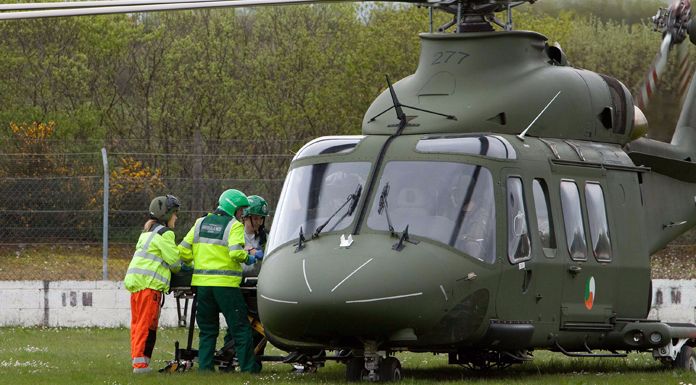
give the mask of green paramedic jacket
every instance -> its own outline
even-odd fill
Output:
[[[136,251],[130,263],[124,280],[124,284],[127,290],[134,293],[148,288],[168,293],[171,277],[170,270],[178,271],[181,265],[178,249],[175,242],[175,234],[167,227],[157,223],[150,230],[141,234],[136,245]]]
[[[243,224],[230,216],[214,214],[210,214],[198,219],[179,245],[179,249],[182,261],[188,265],[193,260],[194,267],[191,286],[239,287],[242,279],[242,268],[241,263],[247,262],[248,256],[244,248],[244,231]]]

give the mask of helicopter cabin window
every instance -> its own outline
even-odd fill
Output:
[[[450,246],[472,257],[491,264],[495,262],[495,216],[494,193],[492,176],[489,170],[482,166],[450,162],[422,161],[390,161],[385,166],[375,196],[367,222],[369,228],[380,231],[389,231],[390,226],[400,235],[408,225],[409,235],[427,238]]]
[[[611,261],[611,245],[605,204],[602,187],[597,183],[587,183],[585,187],[585,194],[587,205],[588,216],[593,253],[597,261],[606,262]]]
[[[551,257],[556,256],[553,252],[556,248],[556,243],[553,220],[550,203],[548,187],[544,179],[537,178],[533,180],[533,187],[534,203],[536,214],[537,224],[539,237],[546,256]]]
[[[510,143],[502,137],[491,135],[484,136],[463,136],[456,137],[430,136],[420,139],[416,145],[416,151],[426,153],[452,153],[461,154],[478,155],[502,159],[516,159],[516,154],[514,149]]]
[[[562,211],[564,219],[565,230],[567,245],[570,256],[573,260],[583,261],[587,259],[586,242],[579,192],[577,186],[574,181],[562,180],[560,186]]]
[[[311,156],[334,154],[346,154],[352,152],[364,137],[361,135],[356,135],[354,136],[341,136],[321,137],[309,142],[298,151],[293,160],[295,160]]]
[[[524,202],[524,197],[522,181],[519,177],[509,177],[507,181],[507,198],[508,220],[508,255],[510,262],[516,263],[530,259],[531,247],[529,236],[526,212]]]
[[[342,163],[320,163],[295,168],[291,170],[287,177],[279,200],[273,227],[268,243],[268,252],[281,245],[291,240],[299,238],[300,229],[307,240],[321,226],[321,233],[342,230],[349,226],[355,217],[353,209],[359,198],[371,167],[370,162],[344,162]]]

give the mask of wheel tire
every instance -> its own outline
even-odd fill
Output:
[[[402,374],[401,365],[398,359],[394,357],[386,357],[380,364],[379,369],[379,373],[380,381],[385,382],[400,381],[402,378]]]
[[[690,346],[684,345],[681,349],[673,363],[673,367],[676,369],[681,370],[692,372],[696,372],[696,351]]]
[[[364,366],[364,359],[361,357],[353,357],[346,361],[346,380],[349,382],[357,382],[362,381],[363,377],[367,375],[367,371]]]

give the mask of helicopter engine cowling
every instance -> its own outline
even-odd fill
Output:
[[[445,132],[449,133],[490,132],[519,134],[529,127],[527,135],[534,136],[597,141],[622,144],[630,141],[634,113],[633,99],[628,89],[620,82],[610,77],[567,66],[558,61],[560,48],[547,46],[545,36],[534,32],[520,31],[456,34],[434,33],[421,34],[421,53],[418,67],[415,73],[394,84],[394,89],[406,115],[411,117],[403,134]],[[391,111],[379,115],[394,105],[389,91],[385,90],[372,104],[365,115],[362,129],[364,134],[391,134],[395,131],[396,115]],[[454,115],[457,119],[449,119],[443,115]]]

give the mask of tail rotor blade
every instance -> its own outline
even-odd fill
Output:
[[[644,110],[653,94],[656,90],[660,79],[664,73],[667,63],[668,55],[672,45],[672,33],[666,33],[661,44],[660,49],[645,76],[643,83],[640,88],[637,101],[638,107]]]
[[[652,19],[655,30],[663,33],[663,39],[656,57],[648,71],[640,88],[636,102],[639,108],[645,109],[657,88],[660,79],[664,73],[667,65],[667,60],[670,49],[674,45],[680,45],[685,39],[687,35],[687,24],[691,17],[691,0],[674,0],[668,8],[660,8],[657,13]],[[680,56],[680,71],[682,64],[687,65],[686,55]],[[680,76],[681,80],[687,76]]]
[[[678,77],[679,81],[678,92],[681,104],[683,104],[684,98],[689,85],[694,73],[694,63],[690,60],[689,55],[689,45],[683,44],[678,46],[677,50],[678,66],[678,70],[679,72]]]

